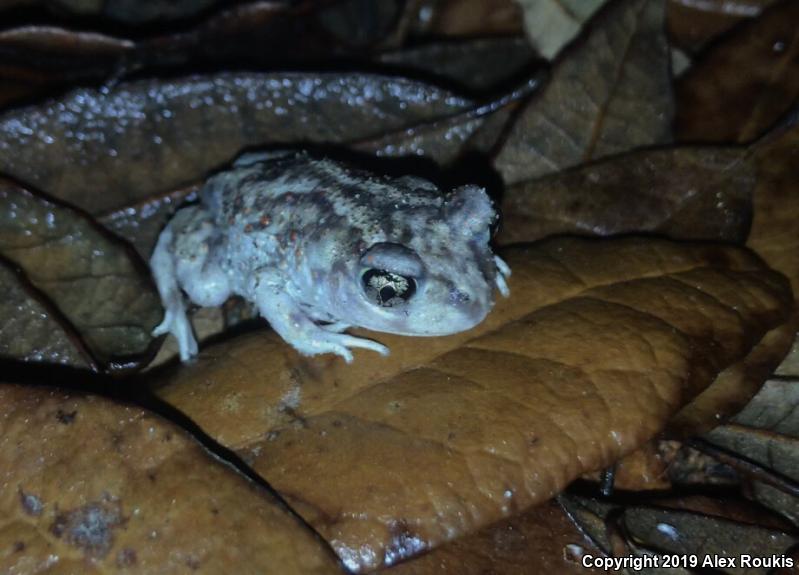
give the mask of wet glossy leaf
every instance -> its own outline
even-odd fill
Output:
[[[7,573],[85,573],[96,574],[126,572],[184,573],[189,572],[224,573],[234,565],[237,573],[305,574],[340,573],[330,551],[268,492],[213,457],[181,428],[137,407],[120,405],[95,396],[62,392],[42,388],[1,385],[0,390],[0,459],[4,473],[4,488],[0,493],[0,506],[4,520],[0,532],[0,571]]]
[[[758,18],[746,23],[707,52],[676,85],[677,110],[675,135],[679,140],[689,142],[751,142],[763,134],[794,104],[799,96],[799,3],[788,0],[774,5]]]
[[[509,186],[502,199],[503,225],[498,241],[502,243],[529,241],[556,234],[606,235],[648,231],[683,239],[711,239],[744,242],[749,230],[755,181],[754,165],[744,148],[670,148],[641,151],[614,157],[542,178]]]
[[[13,358],[27,362],[42,362],[67,365],[83,368],[88,368],[92,360],[83,353],[76,333],[54,316],[52,307],[44,296],[31,286],[19,272],[10,265],[0,259],[0,285],[4,296],[0,302],[0,315],[3,319],[0,329],[0,358]]]
[[[578,34],[584,23],[608,0],[517,0],[524,10],[525,31],[533,44],[544,57],[551,59]]]
[[[382,334],[371,336],[389,345],[393,354],[387,359],[360,352],[351,366],[330,357],[302,358],[274,335],[259,333],[206,349],[196,365],[183,367],[158,389],[159,395],[239,454],[327,538],[348,566],[364,568],[417,553],[548,499],[581,473],[603,467],[654,436],[683,405],[709,386],[720,370],[741,359],[764,334],[784,323],[791,301],[786,281],[745,252],[734,248],[636,239],[595,241],[562,238],[505,253],[514,271],[511,299],[498,302],[486,321],[473,331],[442,338],[407,338]]]
[[[478,150],[482,152],[487,152],[499,137],[497,132],[508,120],[511,113],[540,86],[540,77],[534,77],[520,87],[485,104],[452,116],[410,127],[375,138],[353,143],[352,147],[357,150],[385,157],[423,157],[431,159],[440,165],[450,164],[466,151]],[[480,140],[476,140],[478,133]]]
[[[0,254],[18,265],[32,285],[48,297],[79,334],[94,358],[103,366],[144,354],[152,342],[150,332],[160,319],[162,311],[158,296],[151,281],[149,271],[124,244],[102,231],[90,218],[68,207],[54,203],[25,189],[8,180],[0,180]]]
[[[0,170],[94,213],[126,205],[158,192],[164,192],[195,181],[233,158],[246,146],[299,142],[347,142],[374,136],[437,117],[465,110],[471,102],[430,85],[398,78],[359,74],[251,73],[224,73],[210,76],[194,76],[173,81],[145,80],[122,84],[111,90],[77,89],[62,98],[0,114]]]
[[[553,69],[551,81],[527,105],[516,121],[495,160],[495,166],[508,184],[541,176],[593,159],[639,147],[670,142],[672,104],[668,50],[663,29],[663,2],[659,0],[617,0],[594,19],[587,35],[579,43],[563,53]]]

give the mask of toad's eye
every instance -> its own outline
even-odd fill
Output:
[[[361,277],[362,285],[365,293],[370,300],[382,307],[395,307],[405,303],[416,293],[416,281],[411,277],[404,276],[385,270],[370,268],[363,273]]]

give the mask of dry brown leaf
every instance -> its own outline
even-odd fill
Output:
[[[61,98],[0,114],[0,171],[96,214],[133,203],[148,196],[194,182],[231,159],[247,146],[296,142],[347,142],[371,137],[470,108],[470,101],[428,84],[400,78],[356,73],[224,73],[167,81],[151,79],[121,84],[111,90],[77,89]]]
[[[152,343],[151,332],[162,316],[161,304],[147,268],[125,244],[108,234],[86,215],[64,205],[60,205],[27,190],[10,180],[0,179],[0,254],[20,267],[31,284],[51,300],[58,311],[58,322],[63,317],[82,339],[91,355],[101,367],[133,367],[144,358]]]
[[[615,0],[593,20],[588,35],[570,49],[564,51],[553,69],[551,80],[536,97],[532,98],[515,122],[495,160],[495,166],[508,184],[541,176],[593,159],[639,147],[668,143],[671,139],[672,103],[668,49],[663,29],[664,5],[662,0]]]
[[[792,0],[786,0],[771,7],[758,18],[746,23],[707,52],[680,80],[676,87],[677,108],[675,138],[685,142],[749,142],[755,140],[774,124],[799,98],[799,3]]]
[[[670,43],[691,54],[696,53],[711,41],[732,28],[743,20],[757,17],[764,9],[777,0],[667,0],[667,20]]]
[[[4,573],[100,573],[137,572],[182,573],[193,571],[208,573],[247,573],[302,574],[341,573],[330,551],[295,517],[291,516],[270,494],[213,457],[180,428],[137,407],[120,405],[96,396],[66,393],[42,388],[1,385],[0,390],[0,458],[3,470],[3,486],[0,497],[3,521],[0,527],[0,570]]]
[[[535,180],[515,184],[506,190],[502,202],[503,226],[497,241],[503,244],[535,240],[554,234],[611,235],[647,231],[683,239],[707,239],[743,242],[749,230],[755,181],[754,165],[743,148],[671,148],[633,152]]]
[[[532,573],[556,573],[566,575],[598,575],[602,570],[582,567],[580,561],[583,554],[590,553],[596,556],[599,552],[574,525],[556,503],[549,502],[522,514],[495,524],[475,533],[453,541],[417,558],[401,563],[387,572],[393,575],[486,575],[492,573],[507,575],[528,575]]]
[[[156,391],[161,397],[184,412],[220,442],[234,449],[328,539],[349,568],[367,568],[417,553],[548,499],[581,473],[604,467],[653,437],[680,407],[708,386],[722,369],[747,355],[762,336],[786,321],[793,301],[786,281],[741,248],[636,239],[592,241],[574,238],[552,240],[505,253],[514,271],[511,299],[498,302],[486,321],[473,331],[442,338],[409,338],[377,334],[393,351],[388,359],[357,352],[355,364],[347,365],[332,357],[302,358],[274,335],[255,334],[204,350],[197,364],[179,370]]]

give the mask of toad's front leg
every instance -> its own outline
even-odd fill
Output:
[[[271,270],[263,269],[257,272],[252,282],[251,289],[260,313],[283,339],[304,355],[314,355],[326,353],[334,353],[344,358],[347,363],[352,362],[353,358],[350,348],[361,348],[373,350],[383,355],[388,355],[389,351],[387,347],[375,341],[332,331],[316,324],[293,298],[285,292],[285,281],[274,274]]]

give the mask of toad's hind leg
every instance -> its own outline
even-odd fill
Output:
[[[200,206],[192,206],[179,211],[161,234],[150,261],[152,272],[165,309],[164,319],[153,331],[154,336],[172,332],[178,343],[181,360],[186,361],[197,354],[198,346],[186,313],[186,308],[181,288],[185,291],[193,302],[202,306],[213,306],[222,304],[230,294],[227,276],[214,261],[214,252],[212,244],[214,230],[209,213]]]

